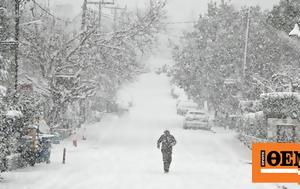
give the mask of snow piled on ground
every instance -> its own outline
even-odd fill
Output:
[[[132,96],[133,106],[127,114],[121,117],[110,115],[105,116],[102,122],[87,126],[87,141],[79,140],[77,149],[71,145],[71,140],[66,140],[60,145],[54,147],[50,165],[43,164],[3,174],[5,179],[0,185],[0,189],[100,189],[178,189],[186,188],[191,189],[207,188],[212,189],[274,189],[278,186],[271,184],[251,184],[251,165],[247,163],[251,161],[251,152],[240,143],[232,132],[216,129],[216,133],[205,131],[182,130],[182,124],[183,118],[176,114],[176,101],[171,98],[169,80],[166,76],[149,73],[140,76],[137,81],[124,87],[124,94]],[[160,151],[156,148],[156,141],[165,129],[169,129],[179,142],[175,147],[173,161],[170,174],[163,174],[161,155]],[[63,148],[67,149],[66,165],[62,165],[62,156]],[[157,59],[152,59],[152,61],[164,61]]]

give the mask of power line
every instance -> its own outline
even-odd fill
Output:
[[[31,1],[36,5],[43,11],[50,16],[57,20],[65,22],[70,22],[70,21],[62,19],[62,18],[57,17],[51,13],[47,10],[34,0]]]
[[[178,24],[195,24],[198,22],[196,21],[184,21],[180,22],[169,22],[163,23],[168,25],[172,25],[175,24],[173,25]]]
[[[82,20],[82,27],[81,25],[82,30],[84,30],[86,26],[86,13],[88,8],[86,7],[90,4],[94,5],[98,5],[99,12],[98,10],[99,17],[98,20],[99,24],[98,22],[99,32],[101,29],[101,22],[102,12],[102,8],[106,8],[102,6],[109,5],[114,5],[115,1],[114,0],[111,2],[107,2],[103,0],[101,1],[96,1],[98,2],[85,0],[84,1],[82,8],[83,9]]]

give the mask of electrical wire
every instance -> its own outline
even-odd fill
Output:
[[[185,21],[181,22],[171,22],[163,23],[168,25],[179,24],[195,24],[198,22],[196,21]]]
[[[36,5],[43,11],[50,16],[57,20],[65,22],[71,22],[67,20],[65,20],[63,19],[55,16],[51,13],[38,3],[37,4],[36,0],[32,0],[32,2]]]

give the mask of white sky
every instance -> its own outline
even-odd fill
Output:
[[[211,0],[169,0],[168,10],[171,17],[172,18],[176,20],[186,20],[190,19],[192,20],[197,18],[200,12],[201,13],[205,13],[207,9],[207,3]],[[279,2],[279,0],[232,0],[232,1],[236,6],[251,5],[259,5],[265,9],[270,9],[272,8],[274,4]]]
[[[199,14],[206,12],[207,8],[207,3],[212,0],[168,0],[167,6],[168,16],[171,22],[175,22],[196,21]],[[49,1],[50,5],[53,6],[60,4],[70,4],[73,6],[73,10],[66,10],[66,14],[71,14],[72,16],[80,14],[82,3],[83,5],[83,0],[37,0],[45,3]],[[236,6],[253,5],[260,5],[264,9],[271,9],[274,4],[278,4],[279,0],[231,0]],[[115,0],[118,6],[123,6],[127,5],[128,8],[134,9],[137,7],[142,7],[147,4],[149,4],[149,0]],[[171,25],[174,30],[190,29],[191,24],[185,25],[187,24]],[[92,1],[99,1],[97,0],[89,0]],[[107,1],[113,1],[111,0],[104,0]],[[221,0],[216,0],[219,1]]]
[[[207,3],[211,0],[168,0],[167,11],[168,9],[168,14],[171,20],[174,21],[179,21],[194,20],[198,17],[199,13],[203,13],[205,12],[207,8]],[[259,5],[265,9],[270,9],[275,4],[279,2],[279,0],[232,0],[233,3],[238,6],[247,5]],[[58,4],[72,4],[74,7],[74,11],[79,13],[81,7],[83,2],[83,0],[49,0],[51,5]],[[150,0],[116,0],[116,2],[120,5],[126,5],[131,8],[140,7],[150,2],[148,1]],[[47,0],[42,0],[45,1],[49,1]],[[106,0],[109,1],[113,1],[111,0]],[[96,1],[98,0],[94,0],[92,1]]]

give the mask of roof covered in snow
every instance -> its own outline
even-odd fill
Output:
[[[15,110],[11,110],[7,112],[6,117],[11,118],[21,118],[23,116],[22,112]]]
[[[300,102],[300,95],[299,93],[291,92],[275,92],[273,93],[265,93],[261,95],[261,99],[267,99],[265,98],[272,99],[287,99],[292,98]]]

